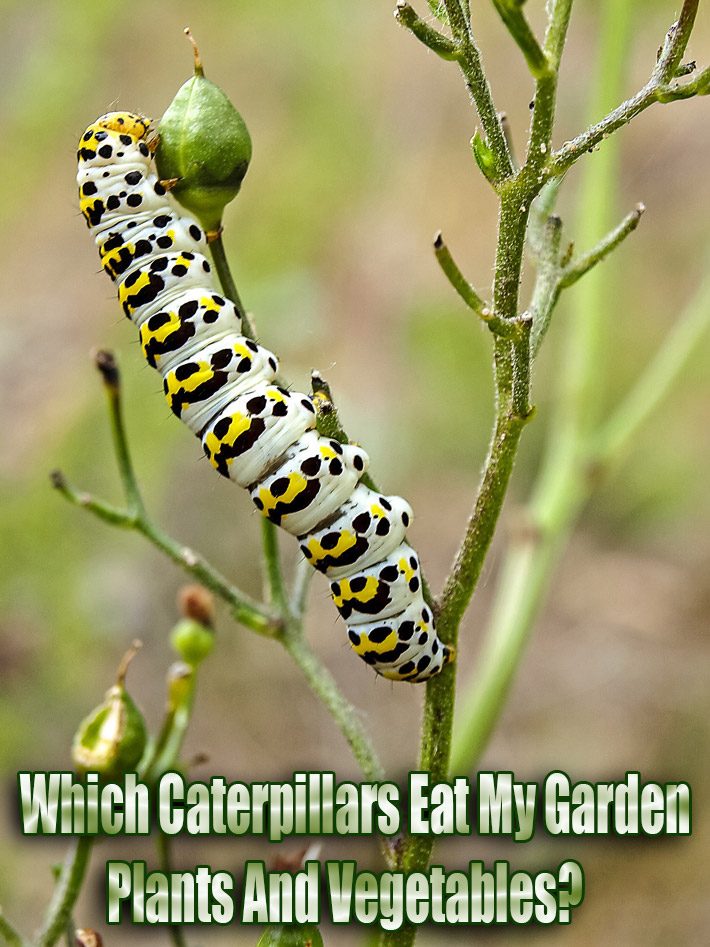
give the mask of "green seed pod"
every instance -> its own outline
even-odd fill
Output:
[[[257,943],[257,947],[323,947],[323,939],[316,925],[312,924],[300,925],[295,924],[291,925],[272,925],[267,927]]]
[[[182,85],[158,125],[159,143],[156,154],[157,170],[162,180],[171,186],[171,192],[180,203],[197,218],[209,235],[219,232],[224,208],[238,193],[252,154],[251,138],[243,119],[222,90],[204,76],[198,52],[190,33],[186,30],[195,50],[195,74]]]
[[[72,748],[72,759],[79,772],[98,772],[108,782],[116,781],[126,773],[134,771],[143,755],[147,741],[147,731],[143,716],[125,688],[125,676],[128,665],[141,645],[136,641],[124,657],[119,668],[116,684],[107,691],[104,702],[100,705],[82,721],[74,737]]]
[[[212,650],[214,645],[214,633],[206,626],[190,618],[183,618],[176,624],[171,634],[171,642],[172,646],[181,659],[194,668],[203,661]]]

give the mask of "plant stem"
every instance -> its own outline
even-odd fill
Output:
[[[316,571],[304,557],[297,561],[294,572],[289,605],[290,612],[293,617],[298,620],[302,619],[305,609],[309,589],[311,581]]]
[[[494,333],[509,336],[513,334],[513,327],[501,318],[493,314],[484,300],[466,279],[454,260],[448,247],[444,242],[442,234],[438,232],[435,236],[433,245],[436,258],[444,274],[452,287],[463,301]]]
[[[228,263],[222,238],[221,230],[210,243],[210,249],[217,274],[224,293],[234,304],[242,321],[242,333],[249,338],[254,338],[249,322],[246,318],[246,312],[242,303]]]
[[[519,0],[492,0],[493,5],[496,9],[511,35],[523,54],[532,75],[536,78],[546,73],[548,69],[548,61],[525,17]]]
[[[640,204],[631,212],[595,246],[589,251],[576,259],[564,269],[560,276],[559,285],[561,289],[571,286],[591,269],[606,258],[626,237],[636,229],[645,210],[644,204]]]
[[[577,137],[567,142],[554,154],[549,170],[551,174],[558,175],[563,173],[583,154],[589,151],[655,102],[665,102],[706,92],[703,83],[689,83],[685,93],[683,86],[670,86],[687,46],[700,0],[685,0],[678,20],[668,32],[659,57],[650,79],[643,88]],[[626,9],[625,4],[619,3],[619,10]]]
[[[34,942],[34,947],[52,947],[62,935],[80,892],[88,864],[94,840],[93,836],[82,835],[74,839],[67,854],[58,883],[47,911],[44,923]]]
[[[113,353],[105,350],[99,350],[94,357],[95,365],[101,375],[108,404],[113,447],[128,509],[137,519],[145,515],[145,509],[132,462],[122,413],[120,373]]]
[[[488,145],[494,155],[497,168],[496,181],[500,182],[513,174],[512,160],[499,116],[494,105],[490,87],[482,65],[480,52],[473,37],[470,26],[470,18],[464,11],[457,0],[443,0],[453,35],[460,48],[458,62],[481,121]]]
[[[138,516],[129,510],[118,508],[84,491],[78,490],[69,483],[59,471],[52,473],[52,484],[62,496],[72,504],[88,511],[108,523],[140,533],[176,564],[228,604],[235,620],[259,634],[274,637],[280,633],[280,620],[233,585],[214,567],[200,555],[188,547],[180,544],[161,530],[145,512]]]
[[[266,582],[268,593],[268,601],[274,607],[278,614],[283,616],[287,607],[287,594],[282,569],[279,549],[278,530],[272,522],[264,518],[262,522],[262,543],[263,553],[266,570]]]
[[[598,376],[599,322],[605,307],[599,293],[604,291],[599,272],[590,274],[582,285],[585,303],[578,305],[574,320],[569,323],[570,341],[566,358],[561,361],[566,382],[559,400],[560,409],[540,478],[531,501],[524,533],[511,544],[502,570],[490,623],[474,680],[462,704],[452,750],[452,772],[467,773],[477,764],[503,707],[553,569],[583,501],[587,468],[581,457],[580,439],[590,423],[590,401],[594,401]],[[630,26],[630,3],[606,0],[603,13],[602,47],[593,109],[604,108],[622,82],[622,67]],[[597,234],[605,229],[611,210],[609,203],[615,175],[614,150],[609,148],[587,167],[580,210],[583,232]]]
[[[465,535],[441,596],[438,623],[439,633],[447,643],[455,644],[451,637],[463,617],[481,571],[492,538],[511,474],[520,436],[526,422],[526,418],[504,415],[498,419],[486,463],[483,477]]]
[[[403,0],[398,1],[395,11],[395,17],[400,24],[411,31],[415,37],[432,51],[445,60],[455,60],[458,55],[458,45],[453,42],[421,19],[411,6]]]
[[[552,312],[559,297],[560,289],[560,246],[562,231],[562,221],[556,215],[550,215],[546,220],[537,256],[537,276],[530,305],[533,321],[531,347],[533,357],[535,357],[544,338],[550,323]]]
[[[361,720],[360,713],[341,693],[332,675],[306,644],[299,629],[289,629],[282,639],[283,645],[305,676],[312,690],[330,713],[349,745],[365,778],[372,781],[381,781],[384,775],[384,770],[378,758],[369,736]]]
[[[156,837],[156,845],[158,850],[161,868],[165,874],[169,876],[173,869],[172,852],[172,838],[160,830]],[[175,947],[187,947],[187,942],[181,925],[172,922],[168,927],[168,931],[170,939]]]
[[[567,33],[573,0],[554,0],[550,8],[550,14],[544,44],[544,55],[547,67],[538,73],[531,121],[526,163],[526,171],[538,177],[536,183],[538,191],[544,181],[543,169],[549,157],[552,133],[556,111],[558,73]]]

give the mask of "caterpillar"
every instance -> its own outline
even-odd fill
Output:
[[[304,558],[329,579],[332,598],[346,624],[352,649],[381,675],[394,681],[425,682],[452,660],[452,650],[438,638],[431,608],[424,600],[419,559],[405,539],[414,514],[404,498],[382,495],[359,482],[370,461],[362,448],[321,436],[316,430],[316,412],[312,398],[277,384],[278,361],[272,353],[242,333],[241,317],[235,304],[218,291],[207,257],[207,237],[198,223],[177,205],[158,178],[152,162],[157,140],[147,119],[129,112],[110,112],[91,123],[80,140],[77,157],[80,208],[98,248],[103,269],[116,285],[122,310],[138,329],[141,348],[148,363],[162,374],[165,395],[171,409],[199,439],[210,463],[218,472],[247,490],[259,512],[297,538]]]

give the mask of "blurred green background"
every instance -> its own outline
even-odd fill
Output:
[[[100,387],[89,356],[99,346],[116,350],[124,373],[126,414],[135,461],[150,510],[172,535],[198,549],[253,594],[259,594],[258,521],[246,495],[211,474],[194,439],[168,415],[156,374],[145,367],[79,215],[74,182],[76,140],[93,117],[117,105],[158,117],[191,70],[191,53],[181,31],[188,22],[200,44],[207,75],[225,89],[248,121],[255,155],[239,199],[229,213],[225,238],[240,292],[289,379],[305,390],[310,367],[317,365],[334,387],[347,430],[367,447],[377,481],[411,500],[418,517],[411,534],[434,588],[439,588],[458,542],[478,477],[492,416],[489,339],[442,280],[429,245],[439,226],[472,281],[485,291],[491,279],[496,205],[467,148],[476,123],[457,71],[422,48],[393,21],[391,2],[124,2],[0,3],[2,273],[0,499],[0,757],[2,784],[0,899],[12,918],[29,931],[51,888],[50,865],[64,850],[59,842],[20,839],[14,807],[17,768],[64,769],[75,724],[98,701],[130,639],[146,642],[128,681],[153,726],[160,718],[175,595],[184,578],[139,537],[114,530],[64,503],[48,486],[48,471],[60,466],[75,483],[112,500],[120,497]],[[697,811],[707,802],[708,689],[710,385],[704,348],[589,509],[571,544],[485,764],[533,780],[554,767],[594,781],[639,768],[649,778],[691,779]],[[707,265],[710,131],[706,100],[653,108],[623,132],[618,217],[642,199],[649,208],[639,230],[605,267],[614,303],[607,345],[602,416],[632,383],[697,286]],[[709,839],[698,814],[694,838],[670,842],[621,840],[554,845],[542,835],[524,847],[461,842],[439,853],[452,866],[472,858],[509,858],[515,865],[546,867],[577,856],[587,872],[587,900],[566,930],[505,933],[506,939],[582,944],[706,944],[710,910],[704,876]],[[357,774],[341,737],[280,649],[222,618],[216,655],[206,664],[186,756],[208,753],[203,770],[249,781],[287,776],[295,769],[336,769],[343,779]],[[322,580],[311,591],[310,638],[348,696],[365,712],[390,773],[403,773],[415,760],[422,689],[391,686],[352,656]],[[575,303],[574,289],[558,310],[534,383],[539,415],[526,434],[504,522],[461,638],[461,681],[472,671],[506,533],[535,473],[560,358],[563,323]],[[472,4],[498,106],[507,111],[519,151],[523,148],[531,88],[520,58],[487,3]],[[594,62],[597,3],[578,0],[563,72],[556,143],[580,131]],[[676,4],[655,0],[637,7],[625,87],[631,92],[645,81]],[[179,846],[178,860],[235,869],[261,848],[257,840]],[[101,928],[101,866],[105,858],[151,852],[126,840],[101,847],[76,919]],[[107,934],[106,945],[167,942],[162,933],[127,929]],[[324,856],[345,852],[377,865],[374,845],[325,842]],[[710,17],[703,11],[689,53],[710,61]],[[200,942],[253,943],[256,935],[201,930]],[[561,213],[573,218],[579,167],[564,182]],[[539,26],[543,3],[529,0],[530,17]],[[295,543],[283,543],[286,563],[295,562]]]

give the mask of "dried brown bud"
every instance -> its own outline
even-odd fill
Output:
[[[178,597],[178,606],[182,615],[208,627],[212,627],[214,622],[214,599],[210,592],[201,585],[193,584],[183,587],[180,591]]]
[[[75,931],[76,947],[103,947],[103,942],[101,936],[94,929],[79,929]]]

